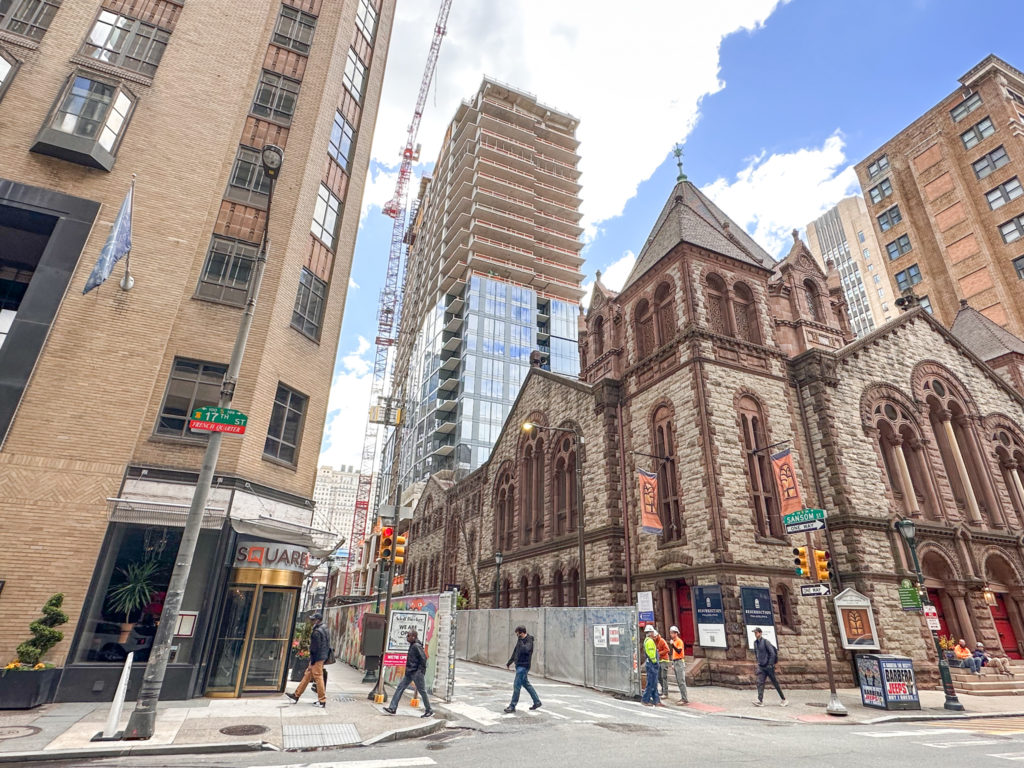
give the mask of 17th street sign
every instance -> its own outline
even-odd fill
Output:
[[[818,509],[804,509],[790,514],[783,517],[783,521],[787,534],[803,532],[808,532],[816,530],[823,530],[826,526],[825,522],[826,514],[824,510]]]
[[[236,434],[244,434],[247,422],[247,416],[240,411],[233,409],[208,406],[193,409],[190,415],[189,427],[193,431],[216,432],[224,432]]]

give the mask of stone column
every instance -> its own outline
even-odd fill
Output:
[[[1021,523],[1024,524],[1024,483],[1022,483],[1020,475],[1020,466],[1016,463],[1011,463],[1008,469],[1012,479],[1013,487],[1011,491],[1015,489],[1018,501],[1017,508]]]
[[[994,526],[1004,528],[1008,526],[1008,521],[998,499],[991,477],[989,462],[978,439],[970,418],[966,416],[959,416],[958,422],[974,455],[978,458],[981,464],[978,469],[982,486],[982,492],[987,504],[991,510],[991,521]]]
[[[951,596],[954,607],[961,626],[961,630],[969,648],[973,650],[977,641],[969,608],[966,601],[966,593],[963,589],[955,592],[951,592]]]
[[[952,453],[958,474],[965,494],[971,524],[980,525],[984,523],[974,494],[974,490],[967,472],[964,460],[954,432],[949,411],[943,411],[940,415],[945,434]]]
[[[902,448],[903,438],[898,435],[892,435],[889,439],[899,472],[907,510],[912,517],[921,517],[921,511],[917,501],[910,472]]]
[[[724,294],[724,299],[726,306],[726,316],[729,327],[728,335],[733,336],[738,336],[738,329],[736,321],[733,300],[733,293],[731,288],[727,287]]]

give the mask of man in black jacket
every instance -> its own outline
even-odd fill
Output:
[[[328,657],[330,650],[330,646],[328,634],[322,624],[322,615],[317,612],[310,615],[309,620],[314,624],[310,637],[310,652],[309,665],[294,693],[285,693],[293,702],[297,702],[311,680],[315,680],[318,699],[316,706],[324,708],[326,704],[326,699],[324,675],[324,663]]]
[[[764,686],[766,678],[771,680],[780,696],[782,706],[788,706],[788,702],[783,693],[776,677],[775,668],[777,661],[777,650],[773,644],[762,636],[762,630],[757,627],[754,631],[755,637],[754,650],[758,668],[756,678],[758,699],[752,703],[756,706],[763,706],[763,700]]]
[[[394,715],[397,711],[397,707],[405,690],[410,684],[414,685],[418,696],[422,701],[425,711],[421,717],[427,718],[433,715],[426,689],[425,680],[425,675],[427,659],[423,647],[418,638],[418,632],[410,629],[406,636],[409,646],[405,666],[405,674],[396,689],[390,705],[384,708],[385,712]]]
[[[512,698],[509,706],[504,709],[505,714],[514,712],[519,699],[521,688],[525,687],[532,699],[533,703],[530,709],[535,710],[541,707],[541,702],[535,690],[528,680],[528,674],[531,664],[534,645],[534,638],[528,634],[525,626],[520,625],[515,630],[518,640],[506,666],[508,668],[515,662],[516,671]]]

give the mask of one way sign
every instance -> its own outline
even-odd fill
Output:
[[[831,596],[832,592],[830,584],[825,583],[813,583],[815,584],[802,585],[800,586],[801,596],[807,596],[826,597]]]

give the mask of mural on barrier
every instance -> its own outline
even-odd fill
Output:
[[[325,621],[337,659],[360,669],[365,669],[364,657],[360,653],[363,617],[368,612],[373,613],[375,602],[371,602],[340,606],[329,606],[326,611]],[[428,660],[425,681],[428,689],[432,689],[434,685],[438,641],[436,629],[440,595],[424,595],[400,596],[392,598],[391,607],[393,611],[413,611],[427,613],[426,637],[421,637]],[[385,683],[393,683],[401,679],[404,673],[404,667],[384,667],[383,672]]]

